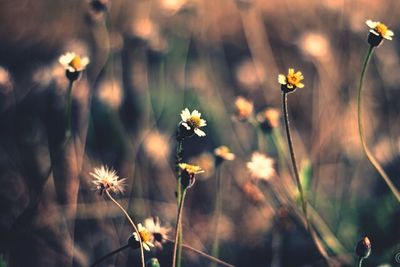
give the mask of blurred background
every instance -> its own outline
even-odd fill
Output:
[[[176,215],[174,160],[175,154],[175,133],[182,108],[198,109],[208,124],[205,138],[191,137],[184,141],[184,161],[198,164],[206,170],[188,192],[184,214],[184,242],[210,254],[215,233],[214,212],[216,197],[216,173],[220,172],[221,184],[222,214],[219,219],[220,258],[236,266],[327,266],[304,225],[288,158],[282,117],[273,128],[260,130],[253,124],[239,120],[235,99],[241,95],[254,104],[253,115],[267,108],[281,109],[281,92],[276,77],[291,67],[303,71],[305,88],[289,95],[289,107],[295,147],[310,207],[310,216],[321,243],[337,266],[354,266],[356,259],[353,251],[357,241],[367,234],[372,244],[372,254],[363,266],[399,266],[394,257],[400,250],[400,206],[363,154],[358,136],[356,106],[356,91],[363,59],[368,49],[366,19],[384,22],[395,34],[393,41],[385,41],[374,53],[364,85],[364,122],[367,141],[396,186],[400,189],[399,124],[400,75],[399,48],[400,2],[395,0],[368,1],[364,0],[277,1],[237,0],[208,1],[196,0],[101,0],[97,1],[23,0],[0,0],[0,229],[0,253],[3,266],[87,266],[103,255],[125,244],[132,232],[122,213],[105,198],[95,192],[89,172],[102,164],[115,168],[119,176],[127,178],[127,191],[117,198],[138,223],[151,216],[158,216],[164,225],[174,226]],[[57,58],[68,50],[90,58],[90,65],[73,87],[73,142],[64,143],[67,78]],[[254,151],[261,151],[275,160],[276,175],[267,181],[254,181],[246,165]],[[139,264],[139,251],[127,249],[99,266],[130,266]],[[236,155],[235,161],[226,161],[216,169],[213,149],[226,144]],[[147,251],[146,258],[157,257],[162,266],[171,266],[172,244],[167,243],[162,250]],[[183,266],[210,266],[209,262],[195,254],[183,252]]]

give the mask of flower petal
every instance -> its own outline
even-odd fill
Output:
[[[191,118],[190,112],[188,108],[185,108],[183,111],[182,109],[181,116],[182,121],[186,121]]]
[[[371,20],[367,20],[366,22],[367,26],[373,29],[377,26],[378,22],[375,22]]]
[[[279,84],[285,85],[287,83],[286,80],[286,76],[285,76],[281,74],[279,74],[278,79]]]
[[[194,129],[195,134],[199,136],[200,137],[206,136],[205,132],[199,129],[200,128],[195,128],[197,129]]]

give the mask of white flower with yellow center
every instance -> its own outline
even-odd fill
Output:
[[[199,136],[200,137],[206,136],[205,132],[200,129],[202,127],[206,126],[206,120],[202,119],[201,118],[201,113],[194,109],[192,113],[191,113],[188,108],[185,108],[181,113],[182,125],[189,131],[193,130],[195,134]]]
[[[59,63],[68,71],[73,73],[76,72],[80,72],[84,70],[89,63],[90,62],[88,57],[82,57],[79,55],[73,52],[67,52],[59,57]]]
[[[94,179],[93,183],[94,183],[96,187],[96,191],[97,189],[101,195],[106,191],[110,193],[110,192],[117,193],[123,193],[126,179],[125,178],[121,179],[119,179],[118,175],[117,175],[115,170],[111,169],[110,169],[106,166],[103,165],[99,168],[95,168],[93,172],[89,173]]]
[[[274,167],[274,160],[271,158],[266,156],[266,155],[259,152],[255,152],[252,154],[251,161],[247,163],[247,167],[249,170],[253,178],[258,179],[268,180],[277,174],[276,173]]]
[[[388,40],[392,40],[392,36],[394,36],[394,35],[393,31],[389,30],[387,26],[384,24],[378,21],[367,20],[366,22],[367,26],[371,29],[369,31],[373,34],[377,36],[379,36]]]
[[[145,250],[150,251],[150,247],[154,247],[154,245],[151,241],[152,239],[152,235],[140,222],[138,225],[138,230],[143,247]],[[135,232],[133,233],[135,240],[139,242],[139,237],[137,233]]]
[[[162,227],[160,221],[158,217],[151,217],[144,220],[144,227],[148,229],[148,231],[152,234],[152,238],[151,240],[153,244],[157,247],[162,248],[162,244],[166,242],[169,238],[168,239],[168,235],[171,230],[169,227]]]

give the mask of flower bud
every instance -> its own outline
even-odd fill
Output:
[[[148,262],[147,260],[146,267],[160,267],[160,264],[157,258],[151,258]]]
[[[366,235],[364,238],[359,241],[358,241],[355,252],[357,256],[363,259],[368,258],[371,252],[371,243],[368,237]]]

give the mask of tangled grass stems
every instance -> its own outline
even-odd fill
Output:
[[[145,263],[144,252],[143,246],[140,233],[139,233],[138,229],[132,219],[126,211],[111,195],[108,191],[109,190],[105,190],[105,191],[107,195],[117,206],[122,211],[129,222],[134,230],[137,234],[139,243],[140,243],[141,262],[142,267],[145,267]]]
[[[400,203],[400,194],[388,176],[379,163],[373,155],[370,150],[366,143],[363,130],[362,115],[362,88],[365,75],[367,69],[372,55],[375,47],[371,45],[368,51],[363,64],[360,78],[358,90],[357,109],[358,124],[359,134],[360,140],[365,154],[370,162],[380,175],[383,179],[397,200]]]
[[[112,251],[109,253],[100,258],[92,264],[91,263],[90,267],[93,267],[99,264],[103,261],[112,256],[127,248],[129,248],[130,245],[128,244],[126,245],[125,245],[113,251]]]
[[[181,253],[182,252],[178,253],[181,249],[182,239],[181,241],[182,235],[182,215],[184,203],[185,198],[187,189],[183,189],[179,203],[177,218],[176,225],[174,243],[173,258],[172,263],[172,267],[180,266],[181,262]],[[179,186],[181,186],[180,183]]]

